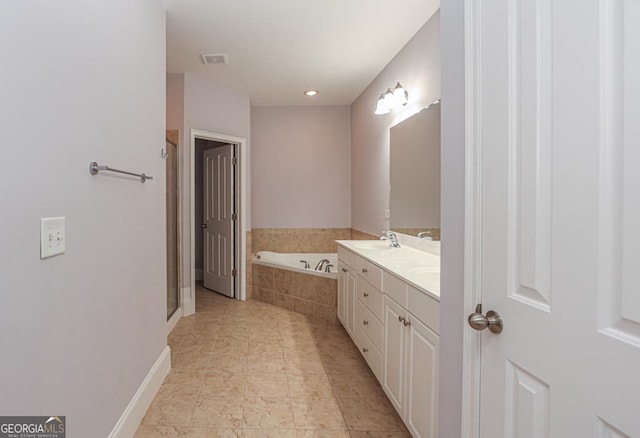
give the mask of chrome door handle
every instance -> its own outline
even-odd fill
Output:
[[[468,316],[468,322],[471,327],[476,330],[481,331],[487,328],[494,334],[498,334],[502,332],[503,328],[503,321],[500,315],[496,312],[491,310],[487,312],[486,316],[482,314],[482,304],[478,304],[474,313]]]

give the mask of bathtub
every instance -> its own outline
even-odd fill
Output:
[[[337,253],[278,253],[267,251],[259,251],[253,259],[252,274],[252,298],[297,312],[308,316],[337,324],[336,310],[337,300]],[[314,271],[315,266],[323,259],[328,259],[331,265],[330,272]],[[310,268],[304,268],[304,264],[300,260],[308,262]]]
[[[259,251],[253,260],[254,264],[263,265],[316,276],[335,279],[337,278],[337,253],[279,253],[268,251]],[[320,271],[313,270],[322,258],[330,260],[330,272]],[[310,268],[304,268],[305,264],[301,260],[308,261]]]

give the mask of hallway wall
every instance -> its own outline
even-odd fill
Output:
[[[4,415],[66,415],[69,437],[107,437],[166,345],[166,275],[165,233],[165,162],[159,155],[165,143],[165,13],[158,0],[91,2],[60,0],[53,2],[42,1],[0,2],[0,51],[3,55],[0,118],[3,140],[0,176],[3,238],[0,247],[0,288],[2,299],[0,310],[0,389],[0,412]],[[40,217],[66,216],[66,254],[40,260]],[[150,174],[155,178],[142,184],[136,179],[89,173],[89,162]]]

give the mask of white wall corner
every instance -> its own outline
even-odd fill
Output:
[[[183,310],[181,306],[176,309],[176,310],[171,316],[167,322],[167,334],[168,336],[175,327],[183,315]]]
[[[191,315],[195,313],[195,301],[192,296],[192,292],[191,287],[182,287],[181,290],[181,298],[182,316],[187,316]]]
[[[171,368],[171,356],[170,347],[166,346],[138,389],[113,429],[108,438],[132,438],[164,380]]]

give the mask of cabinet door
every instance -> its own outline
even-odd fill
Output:
[[[347,275],[348,269],[345,264],[339,261],[338,266],[338,273],[337,296],[337,316],[342,325],[346,327],[347,323],[346,312],[347,305],[346,300],[347,295],[346,291],[347,283]]]
[[[356,337],[356,318],[355,314],[356,286],[356,276],[354,270],[348,269],[346,273],[345,290],[345,300],[346,304],[345,308],[347,325],[346,327],[348,332],[354,341]]]
[[[400,415],[402,416],[403,412],[405,399],[404,388],[406,336],[407,331],[403,322],[407,312],[399,305],[389,297],[384,296],[384,350],[383,355],[384,361],[382,386],[388,397]]]
[[[428,438],[437,438],[438,398],[438,371],[439,337],[425,325],[410,314],[407,319],[410,324],[407,328],[406,385],[406,396],[404,420],[413,437]]]

